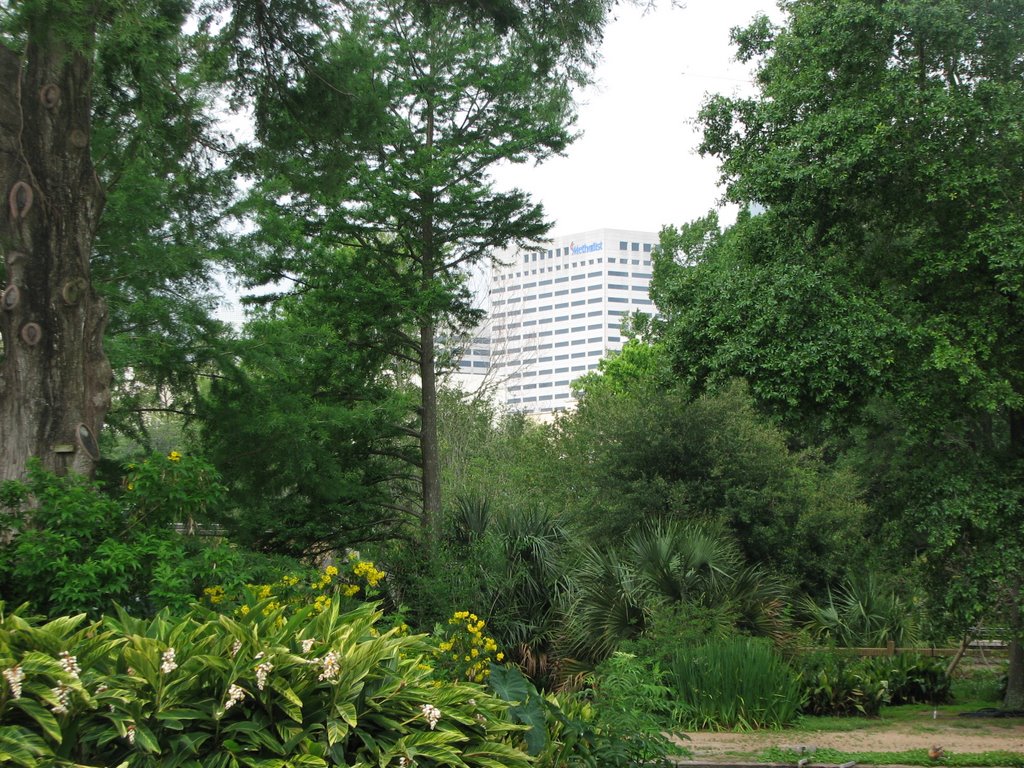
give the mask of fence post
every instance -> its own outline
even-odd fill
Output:
[[[890,639],[887,643],[886,651],[888,656],[895,656],[896,651],[895,642],[894,640]]]

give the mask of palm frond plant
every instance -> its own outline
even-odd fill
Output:
[[[651,591],[646,580],[633,565],[614,552],[608,552],[589,547],[583,550],[574,569],[572,584],[566,594],[564,642],[567,657],[599,661],[611,655],[622,641],[634,637],[642,631]]]
[[[912,646],[919,640],[921,609],[870,572],[844,581],[835,591],[828,589],[824,602],[819,604],[807,597],[800,601],[799,608],[804,617],[804,626],[818,642],[831,643],[841,647],[884,646],[890,641],[900,646]]]
[[[564,560],[570,537],[566,528],[551,511],[528,507],[509,510],[493,519],[491,531],[499,542],[500,562],[491,574],[488,586],[492,632],[514,661],[520,665],[532,680],[545,687],[554,682],[557,671],[553,651],[561,621],[561,599],[567,588]]]

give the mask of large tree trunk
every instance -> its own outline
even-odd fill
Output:
[[[110,400],[111,369],[101,346],[107,308],[91,288],[89,262],[104,197],[90,158],[89,142],[91,110],[90,95],[91,64],[87,58],[44,33],[34,33],[22,58],[0,45],[0,246],[3,250],[5,283],[0,312],[2,355],[0,362],[0,480],[23,477],[28,459],[37,456],[44,467],[63,475],[70,471],[91,476],[98,456],[97,440]]]
[[[1004,707],[1009,710],[1024,711],[1024,617],[1022,613],[1021,600],[1024,595],[1021,578],[1017,577],[1013,582],[1010,604],[1007,608],[1009,615],[1009,629],[1011,634],[1009,644],[1009,663],[1007,677],[1007,688],[1004,700]]]
[[[1024,647],[1020,638],[1016,637],[1010,640],[1009,651],[1009,661],[1007,689],[1004,701],[1004,707],[1009,710],[1024,711]]]
[[[420,372],[421,384],[421,415],[420,440],[422,459],[422,484],[423,506],[422,528],[425,548],[431,546],[435,538],[435,526],[439,523],[441,508],[441,488],[439,446],[437,417],[436,360],[434,335],[435,331],[433,323],[428,323],[421,327],[421,350]]]

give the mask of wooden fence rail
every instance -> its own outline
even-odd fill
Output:
[[[900,654],[911,653],[929,657],[948,657],[955,656],[961,653],[966,658],[1002,658],[1007,656],[1008,652],[1007,644],[997,640],[986,640],[973,643],[963,650],[959,648],[921,647],[897,647],[894,642],[889,642],[886,647],[832,648],[806,648],[806,652],[829,652],[866,657],[885,657]]]

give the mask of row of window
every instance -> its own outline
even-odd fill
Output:
[[[552,395],[546,395],[517,398],[511,398],[506,401],[508,405],[513,405],[531,403],[535,403],[539,401],[551,401],[557,399],[566,399],[570,397],[570,393],[556,393]],[[565,409],[559,408],[557,410],[563,410]]]
[[[495,320],[511,319],[538,312],[555,311],[573,306],[592,305],[604,301],[599,297],[594,299],[560,303],[542,308],[531,308],[521,312],[513,310],[495,313],[491,316]],[[565,316],[544,317],[534,320],[527,320],[505,324],[496,324],[493,330],[497,333],[522,327],[530,327],[547,324],[560,320],[565,319]],[[639,306],[649,306],[654,303],[649,299],[638,297],[607,297],[607,303],[614,303],[631,304]],[[625,310],[607,310],[608,315],[621,315],[626,314]],[[591,312],[589,315],[602,314]],[[573,315],[574,318],[583,315]]]
[[[492,305],[497,306],[507,303],[516,303],[563,295],[582,292],[582,287],[567,288],[528,295],[512,296],[506,299],[500,298],[492,300]],[[610,283],[606,286],[611,289],[646,291],[651,277],[650,273],[633,273],[633,278],[639,280],[646,280],[643,284],[629,287],[625,284],[614,284]],[[491,295],[505,293],[507,289],[509,293],[521,291],[527,292],[534,288],[552,285],[551,279],[537,283],[528,283],[524,285],[506,288],[496,288],[491,291]],[[600,272],[587,275],[580,274],[572,277],[573,281],[591,277],[600,276]],[[604,286],[603,282],[586,286],[586,291],[599,290]],[[608,277],[628,277],[626,272],[609,272]],[[555,284],[567,282],[571,279],[567,277],[554,280]]]
[[[627,251],[627,244],[631,247],[628,249],[635,252],[640,250],[641,244],[637,242],[626,243],[628,241],[619,241],[619,251]],[[643,243],[642,246],[643,252],[648,253],[652,252],[652,244],[648,243]]]
[[[571,255],[571,250],[570,246],[565,246],[552,249],[523,254],[523,263],[534,262],[541,260],[556,258]],[[619,251],[625,251],[630,250],[634,252],[638,252],[642,249],[644,253],[651,253],[653,244],[636,242],[619,241]],[[600,244],[595,244],[594,250],[600,250]]]
[[[521,385],[508,386],[507,391],[511,392],[558,387],[568,387],[570,383],[570,379],[566,379],[555,382],[537,382]],[[586,366],[578,366],[572,369],[578,371],[586,370]]]
[[[604,263],[603,257],[586,261],[575,262],[571,264],[559,264],[554,266],[542,267],[538,269],[524,269],[520,272],[503,272],[499,270],[495,270],[495,279],[502,281],[520,277],[547,273],[573,269]],[[622,259],[609,258],[606,263],[611,264],[619,263],[623,265],[642,266],[650,267],[653,263],[648,259]]]
[[[558,367],[535,370],[525,369],[516,373],[516,378],[526,378],[542,376],[552,376],[569,371],[582,370],[579,366],[574,367],[564,366],[556,366]],[[495,368],[504,366],[515,369],[522,365],[529,365],[543,361],[551,361],[551,356],[536,361],[531,358],[520,360],[512,360],[507,363],[495,364]],[[604,354],[602,350],[594,350],[585,354],[581,353],[573,354],[571,359],[576,360],[588,358],[600,357]],[[560,355],[555,359],[559,362],[569,362],[564,355]]]
[[[596,341],[594,338],[588,339],[580,339],[572,341],[546,342],[535,345],[527,345],[521,348],[521,352],[541,351],[566,348],[572,346],[578,346],[582,344],[593,343],[602,341],[602,337],[596,337]],[[512,363],[506,363],[495,360],[492,365],[512,365]],[[596,352],[592,354],[600,354],[600,352]]]

